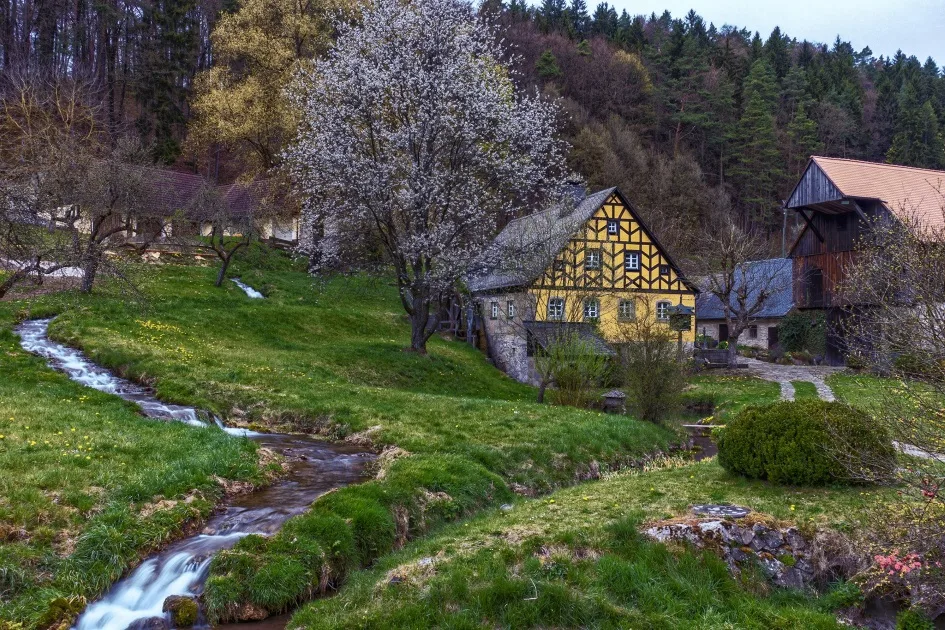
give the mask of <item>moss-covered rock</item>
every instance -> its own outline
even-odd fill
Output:
[[[165,599],[162,607],[162,611],[170,614],[172,625],[177,628],[188,628],[193,626],[197,621],[199,610],[197,602],[194,598],[186,596],[170,596]]]

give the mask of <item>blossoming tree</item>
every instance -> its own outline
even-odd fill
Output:
[[[400,298],[412,324],[411,349],[422,353],[436,326],[436,311],[468,266],[490,240],[500,219],[520,214],[528,204],[557,187],[564,146],[555,135],[556,106],[516,90],[511,69],[499,60],[505,56],[494,28],[478,19],[470,5],[460,0],[380,0],[366,8],[356,25],[339,25],[339,36],[326,58],[299,72],[291,92],[302,116],[298,139],[286,152],[286,162],[305,197],[303,217],[303,252],[345,256],[345,242],[359,243],[370,233],[395,271]]]

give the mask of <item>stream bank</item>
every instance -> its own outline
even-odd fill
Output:
[[[170,614],[163,611],[165,601],[172,596],[198,597],[202,594],[212,557],[217,552],[231,547],[248,534],[273,535],[290,517],[303,513],[315,499],[331,490],[364,480],[367,475],[367,465],[375,456],[357,446],[324,442],[306,436],[258,433],[202,420],[196,408],[162,403],[148,389],[118,377],[88,360],[80,351],[49,340],[48,329],[51,319],[25,321],[15,329],[25,350],[45,358],[50,367],[64,373],[74,381],[103,392],[111,393],[136,404],[147,417],[167,421],[179,421],[211,431],[222,430],[235,436],[249,439],[286,457],[288,464],[288,474],[272,485],[241,497],[210,519],[200,533],[172,544],[164,551],[148,558],[112,587],[103,597],[89,605],[76,622],[77,630],[143,628],[171,628]],[[208,627],[201,611],[198,616],[197,627]]]

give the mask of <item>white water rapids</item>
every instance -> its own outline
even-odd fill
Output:
[[[48,339],[47,332],[51,318],[26,321],[15,329],[24,349],[45,358],[51,367],[63,372],[75,381],[100,391],[111,393],[137,404],[145,415],[152,418],[178,421],[216,431],[214,424],[231,435],[246,437],[285,456],[291,469],[284,480],[243,497],[212,518],[198,535],[176,542],[163,552],[149,558],[111,588],[102,598],[88,606],[76,623],[75,630],[159,630],[171,627],[169,616],[162,609],[166,598],[175,595],[196,597],[202,593],[213,553],[233,546],[240,538],[249,534],[272,535],[289,518],[305,511],[317,497],[332,489],[360,481],[364,476],[364,466],[373,456],[351,446],[328,443],[303,436],[258,433],[239,428],[226,427],[215,417],[212,423],[202,421],[196,410],[190,407],[161,403],[148,389],[117,377],[88,360],[81,352]],[[207,627],[201,613],[200,626]]]
[[[260,292],[255,289],[244,283],[238,278],[233,278],[232,282],[245,292],[248,297],[252,299],[263,299],[265,296]]]

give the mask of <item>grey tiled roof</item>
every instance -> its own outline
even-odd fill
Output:
[[[470,290],[476,292],[523,286],[538,278],[581,226],[594,215],[616,188],[609,188],[586,196],[571,212],[559,205],[537,213],[513,220],[501,232],[468,274],[467,283]]]
[[[525,328],[531,335],[535,343],[544,348],[554,341],[557,336],[574,334],[584,341],[588,342],[597,354],[612,356],[616,354],[609,344],[597,334],[593,325],[586,323],[558,322],[544,322],[532,321],[523,323]]]
[[[752,317],[760,319],[784,317],[793,307],[792,274],[792,264],[790,259],[782,258],[776,258],[745,263],[744,273],[740,267],[736,272],[736,286],[743,286],[746,280],[751,288],[752,278],[773,278],[772,282],[768,283],[773,290],[772,294],[766,301],[762,309]],[[697,297],[696,306],[697,320],[710,320],[721,319],[725,317],[721,300],[709,291],[705,290]],[[749,291],[749,304],[756,300],[757,289]]]

